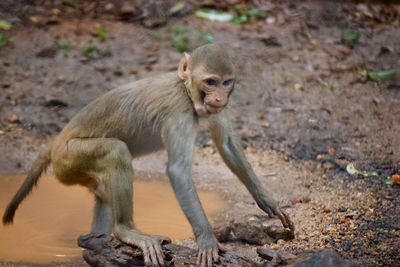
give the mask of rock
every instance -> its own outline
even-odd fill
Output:
[[[88,234],[90,235],[80,236],[78,240],[78,245],[83,248],[83,259],[91,266],[101,267],[104,266],[113,266],[117,267],[128,266],[144,266],[142,251],[138,248],[128,245],[109,235],[103,234]],[[164,255],[165,255],[166,266],[196,266],[197,256],[197,252],[194,250],[184,246],[172,244],[163,244],[162,246]],[[220,261],[212,266],[220,267],[224,266],[258,266],[255,262],[226,252],[220,252]]]
[[[216,237],[219,242],[225,242],[229,241],[230,237],[231,229],[228,224],[222,223],[216,223],[214,227],[213,226],[214,233]]]
[[[51,99],[43,103],[43,106],[48,107],[67,107],[68,105],[69,104],[61,100],[57,99]]]
[[[137,9],[133,6],[127,3],[125,3],[121,6],[120,11],[121,16],[126,17],[133,15],[134,15],[134,14],[136,10]]]
[[[258,254],[261,258],[262,258],[267,260],[273,263],[277,263],[277,258],[278,252],[274,250],[272,250],[265,248],[260,247],[256,250]]]
[[[134,74],[133,75],[138,73],[139,72],[135,69],[130,69],[128,73],[130,74]]]
[[[276,37],[272,36],[268,36],[270,37],[264,37],[259,40],[264,43],[264,45],[268,46],[277,47],[281,46],[281,45]]]
[[[275,240],[290,240],[294,238],[294,233],[289,230],[290,229],[285,228],[281,225],[281,221],[277,219],[273,220],[269,219],[262,223],[263,231]]]
[[[107,68],[105,65],[101,64],[98,64],[96,65],[95,66],[95,70],[99,72],[104,72],[108,69]]]
[[[330,56],[335,58],[339,60],[343,60],[351,53],[351,49],[347,46],[343,45],[327,45],[322,48],[324,52],[328,54]]]
[[[261,245],[270,244],[276,242],[280,239],[286,240],[290,240],[294,238],[294,234],[288,229],[282,227],[281,222],[277,219],[273,220],[268,218],[268,219],[261,217],[253,216],[249,218],[246,217],[237,219],[231,223],[230,227],[234,236],[238,239],[253,244]]]
[[[81,56],[79,60],[81,60],[79,61],[83,63],[88,61],[89,59],[89,58],[85,56]]]
[[[107,3],[104,8],[106,10],[104,11],[109,11],[113,10],[115,6],[114,5],[113,3]]]
[[[113,75],[117,76],[118,77],[122,77],[124,74],[122,70],[118,69],[117,69],[113,71]]]
[[[168,19],[165,17],[150,17],[152,18],[147,18],[142,21],[143,26],[147,28],[155,28],[164,25],[168,22]]]
[[[60,22],[60,20],[57,15],[52,15],[54,16],[50,16],[46,21],[46,23],[50,25],[59,24]]]
[[[331,209],[327,207],[324,207],[323,210],[324,213],[330,213],[331,211]]]
[[[11,116],[7,118],[8,123],[19,123],[21,122],[19,117],[15,114],[11,115]]]
[[[42,58],[52,58],[56,56],[57,52],[57,50],[53,47],[49,47],[45,48],[36,53],[36,56]]]
[[[259,247],[256,251],[260,257],[269,261],[272,263],[279,264],[289,264],[293,262],[293,261],[298,257],[288,252],[282,251],[277,251],[265,248]]]
[[[293,265],[296,267],[318,267],[322,266],[327,267],[349,267],[354,266],[352,263],[344,259],[333,249],[327,249],[323,251],[315,254],[307,258],[298,261]]]

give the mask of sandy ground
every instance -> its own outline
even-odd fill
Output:
[[[278,19],[283,16],[283,22],[267,23],[256,23],[240,26],[197,19],[190,15],[176,19],[170,19],[166,25],[155,29],[146,28],[138,23],[124,22],[106,17],[77,19],[67,19],[60,16],[56,24],[21,23],[11,31],[16,40],[12,45],[0,48],[0,173],[22,173],[27,171],[40,146],[59,132],[75,113],[91,100],[117,86],[159,73],[175,69],[181,56],[172,46],[173,27],[178,25],[190,31],[210,31],[217,42],[228,46],[234,59],[239,83],[230,104],[234,109],[233,119],[236,131],[249,159],[267,191],[280,202],[296,224],[296,239],[292,241],[280,241],[267,247],[288,250],[295,254],[332,247],[345,257],[363,266],[395,266],[400,264],[399,187],[384,185],[386,177],[399,172],[400,164],[400,98],[399,81],[379,83],[367,80],[360,75],[361,70],[379,70],[399,67],[399,51],[400,28],[392,21],[379,20],[357,15],[359,8],[356,4],[329,2],[306,1],[301,4],[275,4],[269,13]],[[213,221],[229,220],[238,216],[261,215],[254,202],[244,188],[223,164],[210,141],[207,133],[200,133],[193,168],[193,177],[199,189],[220,192],[232,208],[216,216]],[[166,157],[165,152],[136,160],[134,166],[138,173],[153,173],[154,179],[167,180],[164,174]],[[106,27],[108,32],[105,42],[96,44],[102,53],[87,61],[81,62],[81,47],[93,39],[92,32],[99,25]],[[351,48],[340,44],[340,32],[350,26],[359,28],[361,36],[358,44]],[[378,177],[352,177],[344,169],[351,161],[362,171],[378,171]],[[57,42],[71,44],[72,49],[66,57],[61,50],[49,57],[45,52]],[[231,248],[243,253],[255,254],[253,245],[234,243]],[[380,4],[370,6],[378,14]],[[194,36],[192,45],[200,44]]]

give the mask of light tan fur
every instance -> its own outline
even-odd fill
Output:
[[[89,104],[76,115],[53,141],[41,151],[24,183],[9,204],[3,217],[3,224],[12,223],[15,212],[21,202],[29,193],[47,166],[51,163],[56,177],[66,185],[78,184],[89,187],[94,193],[96,201],[91,232],[112,233],[124,242],[140,247],[143,251],[145,264],[163,265],[164,261],[161,246],[162,241],[170,241],[167,237],[149,235],[136,230],[133,223],[132,203],[133,185],[133,171],[131,163],[133,158],[165,148],[168,153],[167,173],[179,203],[192,226],[199,249],[198,262],[199,266],[206,266],[218,260],[218,243],[202,208],[191,177],[191,164],[196,136],[200,117],[207,118],[212,137],[226,164],[239,178],[248,189],[261,209],[272,216],[277,214],[285,227],[294,228],[287,215],[281,211],[276,203],[265,194],[260,183],[233,135],[228,117],[223,110],[233,89],[234,81],[231,62],[222,48],[217,45],[206,45],[195,50],[191,56],[185,54],[180,63],[177,71],[134,82],[108,92]]]

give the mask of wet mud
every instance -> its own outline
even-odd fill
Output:
[[[89,233],[92,217],[92,210],[94,203],[93,197],[86,188],[79,186],[65,186],[61,184],[52,176],[45,176],[40,179],[39,184],[21,205],[16,214],[13,225],[7,226],[0,225],[0,259],[8,261],[20,261],[32,263],[47,263],[57,261],[63,261],[81,256],[82,251],[77,245],[77,239],[80,235]],[[170,237],[173,241],[182,240],[193,236],[191,228],[176,200],[171,186],[167,182],[153,181],[145,181],[141,180],[134,183],[134,219],[136,227],[145,233],[162,235]],[[0,210],[2,214],[6,206],[25,178],[25,175],[0,175]],[[198,192],[206,213],[210,216],[228,206],[216,193],[204,192]]]

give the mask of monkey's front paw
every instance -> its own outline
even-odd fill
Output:
[[[281,220],[282,224],[285,228],[289,228],[293,234],[294,236],[295,227],[293,223],[290,219],[288,215],[284,212],[277,206],[273,207],[269,207],[266,209],[265,209],[267,213],[268,213],[270,217],[276,216]]]
[[[169,243],[172,241],[168,237],[155,235],[151,235],[143,233],[135,229],[125,230],[125,229],[121,231],[119,228],[114,229],[114,234],[122,241],[128,244],[134,245],[140,248],[143,252],[144,262],[146,266],[165,266],[164,257],[161,245],[165,243]]]
[[[259,207],[263,210],[271,217],[276,216],[281,220],[282,224],[285,228],[289,228],[294,235],[295,227],[293,223],[290,219],[288,215],[284,212],[281,209],[275,201],[265,196],[262,199],[262,201],[258,202]]]
[[[146,266],[165,266],[164,260],[164,256],[162,251],[161,244],[166,243],[170,243],[171,241],[168,237],[160,236],[151,236],[149,235],[144,238],[140,241],[138,242],[138,246],[142,249],[144,258],[144,262]]]
[[[218,262],[219,258],[218,251],[219,250],[218,246],[216,247],[205,250],[199,250],[197,260],[197,265],[201,267],[211,266],[214,264],[212,263]]]

